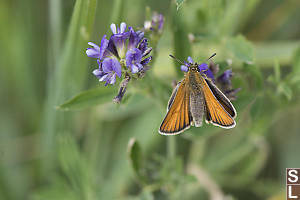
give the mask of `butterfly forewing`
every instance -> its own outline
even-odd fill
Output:
[[[167,114],[162,123],[160,127],[159,132],[162,134],[168,135],[172,135],[180,133],[186,129],[190,127],[191,121],[192,120],[191,115],[189,111],[190,94],[188,88],[187,88],[185,80],[181,81],[174,90],[169,101]]]
[[[206,109],[207,113],[207,121],[215,125],[219,126],[223,128],[232,128],[235,126],[235,122],[233,118],[236,114],[235,115],[235,110],[230,115],[227,111],[223,106],[222,103],[226,106],[226,102],[218,101],[214,94],[210,88],[206,80],[201,76],[202,89],[205,100]]]

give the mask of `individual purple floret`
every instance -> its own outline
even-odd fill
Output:
[[[133,73],[137,73],[139,71],[143,68],[143,65],[141,64],[142,56],[142,51],[136,48],[127,51],[126,56],[126,65],[130,70]]]
[[[119,77],[121,77],[122,73],[121,72],[121,66],[117,59],[115,58],[105,58],[101,64],[100,65],[99,69],[95,69],[93,72],[93,74],[100,80],[98,81],[102,81],[106,82],[105,85],[105,86],[109,84],[114,84],[116,81],[116,75]]]
[[[97,58],[99,59],[97,60],[102,60],[104,53],[108,46],[109,41],[106,39],[106,35],[104,35],[101,41],[100,47],[97,45],[91,42],[87,43],[93,47],[94,48],[87,48],[86,53],[88,57]]]

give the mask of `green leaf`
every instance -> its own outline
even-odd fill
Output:
[[[176,0],[177,11],[179,9],[185,0]]]
[[[30,195],[30,199],[34,200],[53,199],[75,200],[77,200],[78,195],[71,189],[69,183],[63,176],[55,175],[53,176],[51,176],[48,181],[49,182],[47,187],[42,187],[36,190]]]
[[[76,195],[81,197],[85,197],[91,192],[90,188],[91,188],[91,177],[92,172],[88,161],[87,163],[86,157],[82,155],[78,144],[73,136],[67,132],[61,132],[57,138],[57,144],[58,144],[57,148],[58,156],[60,167],[64,175],[66,176],[68,185],[71,187]]]
[[[227,44],[228,49],[233,53],[235,57],[243,62],[248,63],[252,63],[254,59],[254,49],[252,45],[244,36],[240,35],[237,36],[237,37],[230,39],[228,43]]]
[[[292,96],[292,89],[284,82],[283,82],[280,84],[279,85],[277,89],[278,93],[282,94],[288,99],[286,100],[291,100]]]
[[[142,155],[142,151],[140,146],[138,142],[137,142],[135,138],[131,138],[128,144],[128,152],[129,160],[134,171],[139,178],[142,178],[141,170],[143,167]]]
[[[116,92],[113,88],[108,86],[109,87],[99,87],[85,91],[66,101],[66,102],[56,108],[61,109],[62,109],[66,111],[71,110],[76,110],[80,109],[87,108],[97,105],[112,101],[113,98],[116,93]]]
[[[246,91],[245,92],[246,88],[242,88],[241,92],[239,93],[238,94],[237,100],[233,103],[235,107],[238,111],[243,111],[250,103],[254,101],[255,96],[255,92]]]
[[[263,102],[264,104],[264,98],[262,96],[258,96],[255,101],[251,107],[250,114],[252,119],[254,120],[258,118],[258,116],[262,115],[261,114],[261,111],[264,109],[263,104],[264,106]]]
[[[246,62],[243,66],[243,70],[250,75],[250,78],[254,78],[254,84],[257,89],[261,90],[263,87],[263,77],[261,72],[257,65],[251,64],[246,64]]]
[[[154,195],[149,191],[143,190],[139,197],[139,200],[154,200]]]

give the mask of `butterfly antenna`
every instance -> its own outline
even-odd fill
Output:
[[[179,63],[183,65],[185,65],[183,62],[174,56],[172,55],[168,55]]]
[[[207,60],[207,61],[214,57],[215,55],[216,57],[216,53],[213,53]]]

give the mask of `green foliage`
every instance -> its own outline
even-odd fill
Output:
[[[181,7],[185,0],[176,0],[177,11],[180,7]]]
[[[60,55],[50,64],[55,63],[55,66],[50,65],[49,68],[50,73],[48,74],[47,89],[44,111],[43,133],[44,131],[41,147],[42,151],[47,154],[52,151],[55,146],[55,137],[58,131],[67,131],[66,125],[71,122],[71,116],[66,117],[65,115],[56,111],[55,107],[60,104],[76,92],[80,91],[86,78],[81,75],[87,73],[87,69],[80,67],[87,64],[87,58],[80,49],[84,49],[86,44],[91,37],[95,16],[97,0],[85,1],[77,0],[75,4],[70,23],[68,27],[65,42],[61,46],[62,50]],[[52,160],[55,157],[50,154],[50,159],[43,162],[45,171],[52,167]],[[55,48],[49,45],[49,51]],[[48,57],[51,61],[52,57]],[[55,33],[59,35],[59,32]],[[58,2],[57,6],[59,6]]]
[[[231,39],[229,41],[227,45],[227,48],[232,51],[233,55],[238,59],[242,61],[242,62],[249,63],[253,62],[254,58],[254,51],[251,43],[245,39],[242,35],[238,35],[238,36]]]
[[[250,114],[253,120],[258,119],[261,114],[263,110],[264,106],[264,99],[262,95],[259,96],[258,95],[254,101],[253,105],[251,107]]]
[[[100,0],[89,0],[36,2],[17,0],[13,2],[0,2],[1,35],[0,64],[3,69],[0,75],[0,91],[2,96],[0,119],[0,197],[7,200],[28,199],[38,200],[51,199],[91,199],[145,200],[164,199],[210,199],[215,196],[221,199],[285,199],[283,184],[285,168],[300,165],[297,150],[299,146],[300,76],[299,3],[294,1],[226,0],[189,0],[161,1],[117,0],[113,2]],[[198,62],[202,62],[214,52],[218,55],[212,59],[220,68],[218,75],[230,68],[234,73],[232,81],[234,88],[241,88],[233,102],[238,113],[236,128],[227,130],[205,124],[200,128],[193,127],[176,137],[159,136],[157,129],[166,111],[167,102],[172,90],[172,82],[181,80],[183,76],[178,63],[174,64],[168,55],[172,54],[183,60],[190,56]],[[97,82],[91,72],[97,66],[88,59],[85,53],[89,40],[98,43],[103,34],[107,34],[111,23],[125,22],[136,29],[143,26],[143,19],[150,20],[153,11],[163,12],[165,19],[164,31],[157,36],[148,31],[146,35],[153,49],[151,66],[143,79],[131,80],[121,104],[116,106],[112,102],[118,91],[118,85],[105,87]]]
[[[91,89],[83,92],[79,94],[57,107],[58,109],[67,110],[65,111],[72,110],[76,110],[80,109],[87,108],[97,105],[102,104],[107,102],[111,102],[112,98],[113,98],[117,91],[111,87],[105,87],[101,86],[94,89]]]
[[[134,171],[139,178],[139,179],[143,180],[142,169],[144,167],[143,164],[143,157],[140,145],[139,144],[134,138],[131,138],[128,145],[128,154],[130,162]]]
[[[262,90],[263,88],[263,79],[262,74],[260,70],[257,65],[253,64],[245,64],[247,63],[243,64],[243,69],[246,74],[247,72],[248,77],[255,80],[253,80],[254,84],[253,82],[253,87],[258,90]]]
[[[191,51],[188,39],[188,33],[186,29],[186,25],[182,18],[183,14],[182,12],[175,9],[174,6],[171,6],[171,10],[172,18],[171,20],[172,24],[173,39],[174,51],[174,56],[178,58],[187,59],[187,57],[191,55]],[[177,75],[181,74],[180,68],[176,68],[176,72],[179,74]],[[180,5],[177,4],[177,9],[178,9]]]

